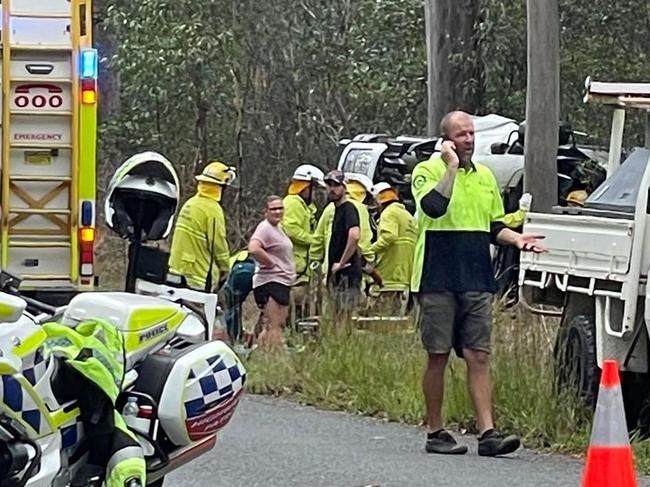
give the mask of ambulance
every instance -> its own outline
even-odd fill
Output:
[[[92,289],[96,284],[94,270],[97,112],[98,92],[97,88],[98,52],[92,48],[92,0],[0,0],[2,24],[1,35],[2,68],[1,129],[1,219],[0,268],[21,278],[21,290],[47,302],[64,301],[75,293]]]

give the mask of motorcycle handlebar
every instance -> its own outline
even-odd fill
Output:
[[[52,315],[56,314],[57,308],[47,304],[31,298],[21,295],[19,297],[24,300],[30,306],[45,314]]]
[[[0,291],[4,292],[11,295],[16,296],[24,300],[28,305],[42,313],[53,315],[57,312],[57,308],[32,298],[23,295],[19,290],[21,279],[5,271],[0,271]]]

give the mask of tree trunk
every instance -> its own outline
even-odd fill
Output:
[[[114,34],[107,30],[103,22],[105,17],[107,8],[111,2],[107,0],[95,0],[93,4],[93,44],[98,50],[100,65],[98,84],[99,91],[101,95],[101,101],[98,106],[100,121],[103,121],[118,113],[120,100],[119,96],[120,90],[120,85],[119,78],[110,66],[110,60],[117,49],[117,40]]]
[[[477,37],[475,33],[475,25],[478,18],[479,7],[477,0],[426,0],[425,5],[425,12],[428,66],[428,132],[430,136],[439,135],[439,124],[443,116],[451,110],[461,109],[473,114],[477,108],[480,98],[478,94],[482,88],[477,65]]]
[[[524,183],[526,190],[533,195],[533,206],[535,210],[548,212],[558,201],[557,158],[560,100],[560,61],[558,0],[528,0],[528,78],[526,118],[525,156]]]

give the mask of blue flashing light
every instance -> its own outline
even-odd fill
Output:
[[[98,73],[98,57],[96,49],[86,49],[81,51],[81,77],[85,79],[97,79]]]
[[[88,201],[83,201],[81,209],[81,222],[82,226],[92,226],[93,218],[93,207],[92,202]]]

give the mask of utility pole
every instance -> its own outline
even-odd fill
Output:
[[[439,124],[443,116],[448,112],[455,109],[462,109],[472,113],[477,109],[478,94],[469,89],[468,81],[475,79],[474,85],[479,87],[480,70],[472,61],[476,55],[476,36],[475,25],[479,11],[478,0],[425,0],[426,39],[428,66],[428,136],[439,135]],[[463,63],[454,63],[451,56],[459,54],[463,59]]]
[[[527,84],[524,182],[525,190],[533,195],[533,207],[535,211],[548,212],[558,203],[557,157],[560,105],[560,74],[559,17],[558,0],[527,0],[528,44],[527,63],[528,67]]]

